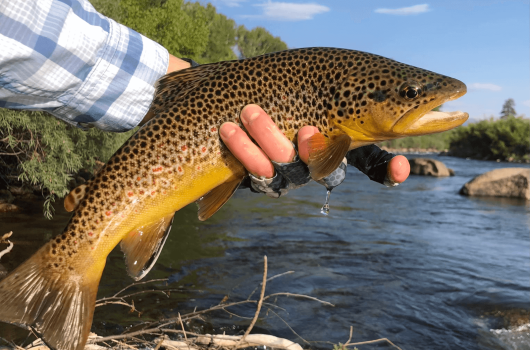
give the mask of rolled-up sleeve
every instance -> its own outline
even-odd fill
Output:
[[[0,3],[0,107],[15,109],[44,110],[69,123],[82,127],[92,126],[109,131],[125,131],[137,126],[147,112],[154,95],[154,83],[165,74],[168,66],[168,51],[155,42],[97,12],[87,0],[5,0]]]

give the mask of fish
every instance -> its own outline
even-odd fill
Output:
[[[91,326],[98,287],[108,254],[119,244],[124,253],[128,272],[135,281],[143,278],[155,263],[173,223],[174,212],[191,203],[197,203],[199,220],[206,220],[225,204],[248,174],[244,167],[228,150],[217,135],[223,122],[239,123],[239,113],[245,105],[254,104],[260,105],[290,140],[296,142],[297,130],[306,125],[316,126],[321,131],[309,140],[309,169],[314,180],[320,180],[336,169],[348,151],[361,146],[392,139],[446,131],[464,123],[469,115],[464,112],[434,112],[433,108],[466,94],[466,85],[456,79],[365,52],[333,48],[304,48],[278,52],[247,59],[208,64],[171,73],[158,80],[152,107],[155,117],[138,130],[110,159],[95,177],[67,194],[65,208],[74,213],[65,229],[9,274],[0,283],[0,321],[25,325],[41,336],[49,347],[60,350],[84,349]]]

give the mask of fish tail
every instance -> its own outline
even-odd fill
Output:
[[[104,266],[104,262],[88,268],[90,272],[89,278],[76,272],[67,266],[57,269],[44,259],[43,248],[0,281],[0,321],[26,325],[36,332],[50,348],[60,350],[82,350],[87,340],[92,322],[98,286]]]

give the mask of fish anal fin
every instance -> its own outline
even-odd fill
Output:
[[[329,175],[340,165],[350,146],[351,142],[351,138],[345,134],[340,135],[331,140],[318,132],[310,138],[308,143],[309,149],[309,158],[308,165],[312,178],[317,181]]]
[[[83,184],[75,188],[65,197],[64,204],[65,209],[69,212],[71,212],[76,209],[79,205],[79,204],[84,197],[86,193],[87,185]]]
[[[121,241],[120,246],[125,255],[127,270],[130,276],[137,281],[143,278],[149,272],[156,262],[170,232],[174,216],[174,212],[153,223],[139,227],[131,232]]]
[[[66,266],[53,269],[44,263],[46,249],[42,249],[0,281],[0,321],[18,324],[23,324],[34,329],[51,348],[58,350],[83,350],[91,327],[99,281],[104,267],[104,262],[90,269],[92,273],[98,272],[89,276],[78,274],[75,270],[71,270]]]
[[[237,179],[230,181],[226,182],[217,187],[212,190],[198,200],[196,202],[198,206],[198,216],[199,220],[204,221],[211,217],[214,214],[230,199],[241,183],[242,179]]]

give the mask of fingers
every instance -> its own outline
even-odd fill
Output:
[[[283,133],[266,113],[257,105],[250,104],[244,107],[241,113],[241,120],[245,128],[269,158],[275,162],[284,163],[291,162],[296,154],[291,142],[287,139]]]
[[[398,155],[391,159],[387,167],[387,172],[389,179],[395,183],[401,183],[405,181],[408,177],[410,173],[410,166],[409,162],[406,157],[402,156],[403,155]]]
[[[307,164],[309,156],[309,138],[315,134],[320,132],[317,127],[311,126],[304,126],[299,130],[298,135],[298,150],[299,156],[302,161]]]
[[[222,140],[232,153],[245,167],[249,172],[256,176],[270,178],[274,176],[274,167],[265,153],[249,139],[248,135],[237,125],[230,122],[228,122],[221,125],[220,134]]]

